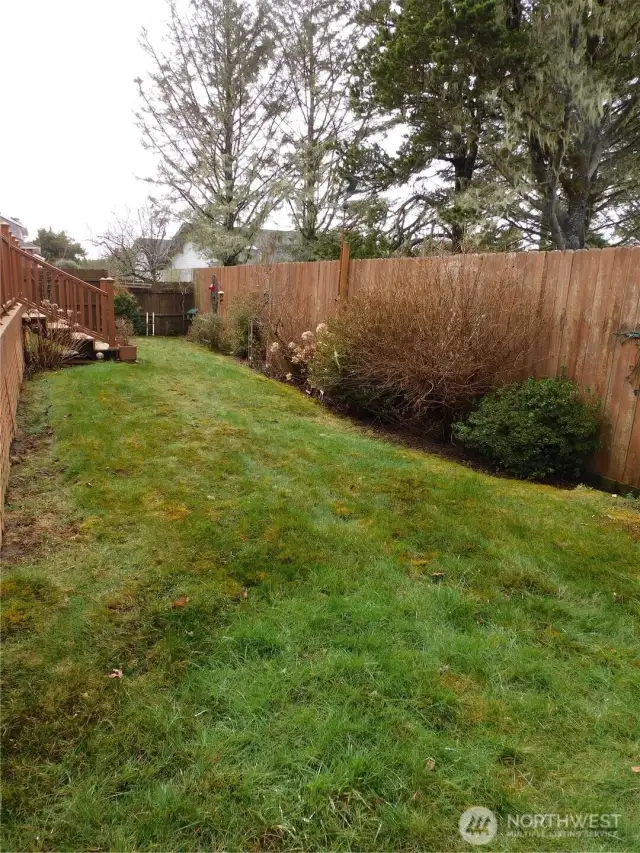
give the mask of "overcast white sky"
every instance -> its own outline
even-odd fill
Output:
[[[15,0],[1,3],[0,79],[2,83],[2,118],[0,126],[0,214],[19,217],[34,237],[39,226],[65,230],[95,254],[95,250],[86,242],[106,226],[114,210],[133,209],[146,198],[148,187],[136,178],[154,173],[154,160],[142,148],[133,113],[138,103],[134,78],[143,75],[146,60],[137,42],[142,27],[159,32],[167,10],[164,0]]]

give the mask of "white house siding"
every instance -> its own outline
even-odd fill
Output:
[[[183,269],[190,269],[215,266],[216,264],[199,252],[192,242],[186,242],[181,251],[172,258],[171,268],[180,270]]]
[[[162,276],[162,280],[168,282],[189,282],[193,280],[193,269],[215,266],[215,261],[211,261],[198,251],[192,242],[186,242],[181,250],[171,258],[171,262],[169,266],[163,270]]]

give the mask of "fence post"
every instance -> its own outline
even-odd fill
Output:
[[[343,239],[341,247],[339,273],[339,290],[338,295],[340,304],[342,304],[348,300],[348,278],[350,258],[350,247],[347,241]]]
[[[110,347],[115,347],[116,343],[115,328],[114,301],[114,278],[102,278],[100,281],[100,289],[105,292],[107,297],[106,302],[107,302],[106,319],[108,341]]]
[[[9,255],[10,251],[9,236],[9,225],[4,223],[0,225],[0,314],[2,313],[4,304],[9,302],[13,294],[9,278],[10,274],[9,269]]]

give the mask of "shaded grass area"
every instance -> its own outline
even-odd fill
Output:
[[[630,769],[639,762],[638,576],[640,516],[629,503],[584,489],[568,491],[492,478],[455,464],[383,442],[334,417],[296,392],[180,340],[140,341],[140,365],[100,364],[48,375],[26,385],[21,419],[33,449],[14,470],[8,525],[56,513],[57,521],[13,553],[3,572],[3,850],[459,850],[458,817],[471,804],[492,808],[504,826],[508,813],[620,813],[619,837],[559,839],[497,837],[485,850],[629,850],[638,848],[638,778]]]

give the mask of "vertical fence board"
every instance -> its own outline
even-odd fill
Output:
[[[10,448],[16,429],[16,415],[20,388],[24,370],[24,362],[22,340],[22,318],[23,310],[21,306],[16,305],[0,318],[0,546],[2,541],[2,533],[4,517],[4,500],[10,472]]]
[[[598,388],[598,379],[602,374],[601,363],[606,360],[606,353],[608,349],[607,335],[612,333],[607,327],[607,317],[610,311],[608,286],[612,277],[616,254],[616,249],[606,249],[600,255],[600,262],[597,273],[594,277],[594,291],[588,324],[583,337],[584,343],[581,370],[576,373],[576,381],[592,389],[597,394],[602,394],[602,387]]]
[[[551,337],[549,349],[548,369],[548,375],[557,375],[562,367],[561,355],[567,317],[567,307],[575,253],[570,251],[564,252],[552,253],[554,260],[549,259],[555,274],[555,291]]]
[[[626,465],[625,459],[632,430],[632,419],[635,415],[635,399],[634,390],[628,378],[634,364],[637,351],[634,342],[625,343],[621,338],[616,337],[616,332],[623,328],[633,328],[636,316],[638,298],[637,265],[632,262],[627,268],[625,277],[621,282],[621,288],[624,295],[618,321],[613,331],[613,354],[611,370],[611,379],[604,403],[604,412],[608,422],[608,427],[605,434],[601,473],[613,480],[618,480],[623,476]],[[621,250],[627,252],[633,250]]]
[[[580,307],[578,322],[577,337],[573,347],[575,351],[575,364],[572,364],[572,377],[575,381],[580,382],[584,367],[587,351],[592,321],[600,262],[602,257],[602,252],[586,251],[585,274],[582,281],[580,290],[581,294]]]
[[[550,369],[553,336],[554,332],[555,303],[558,280],[558,269],[562,254],[561,252],[541,253],[543,260],[543,266],[541,288],[541,298],[540,309],[549,320],[541,331],[534,352],[534,357],[532,367],[532,374],[537,377],[546,375]]]
[[[514,260],[516,265],[520,290],[524,294],[533,294],[538,305],[543,294],[545,267],[545,254],[537,253],[522,253],[516,256]],[[524,372],[527,377],[535,372],[535,365],[542,357],[540,346],[542,342],[538,341],[538,345],[527,355]],[[493,261],[493,269],[499,268],[500,261]],[[503,275],[509,273],[506,266],[502,271]]]
[[[635,342],[617,338],[616,347],[619,358],[612,401],[612,435],[608,477],[623,481],[632,437],[634,433],[634,420],[637,415],[637,392],[640,387],[640,382],[634,379],[633,373],[638,355],[638,346]],[[630,330],[638,328],[640,297],[640,265],[632,264],[629,269],[620,325],[620,329]]]

